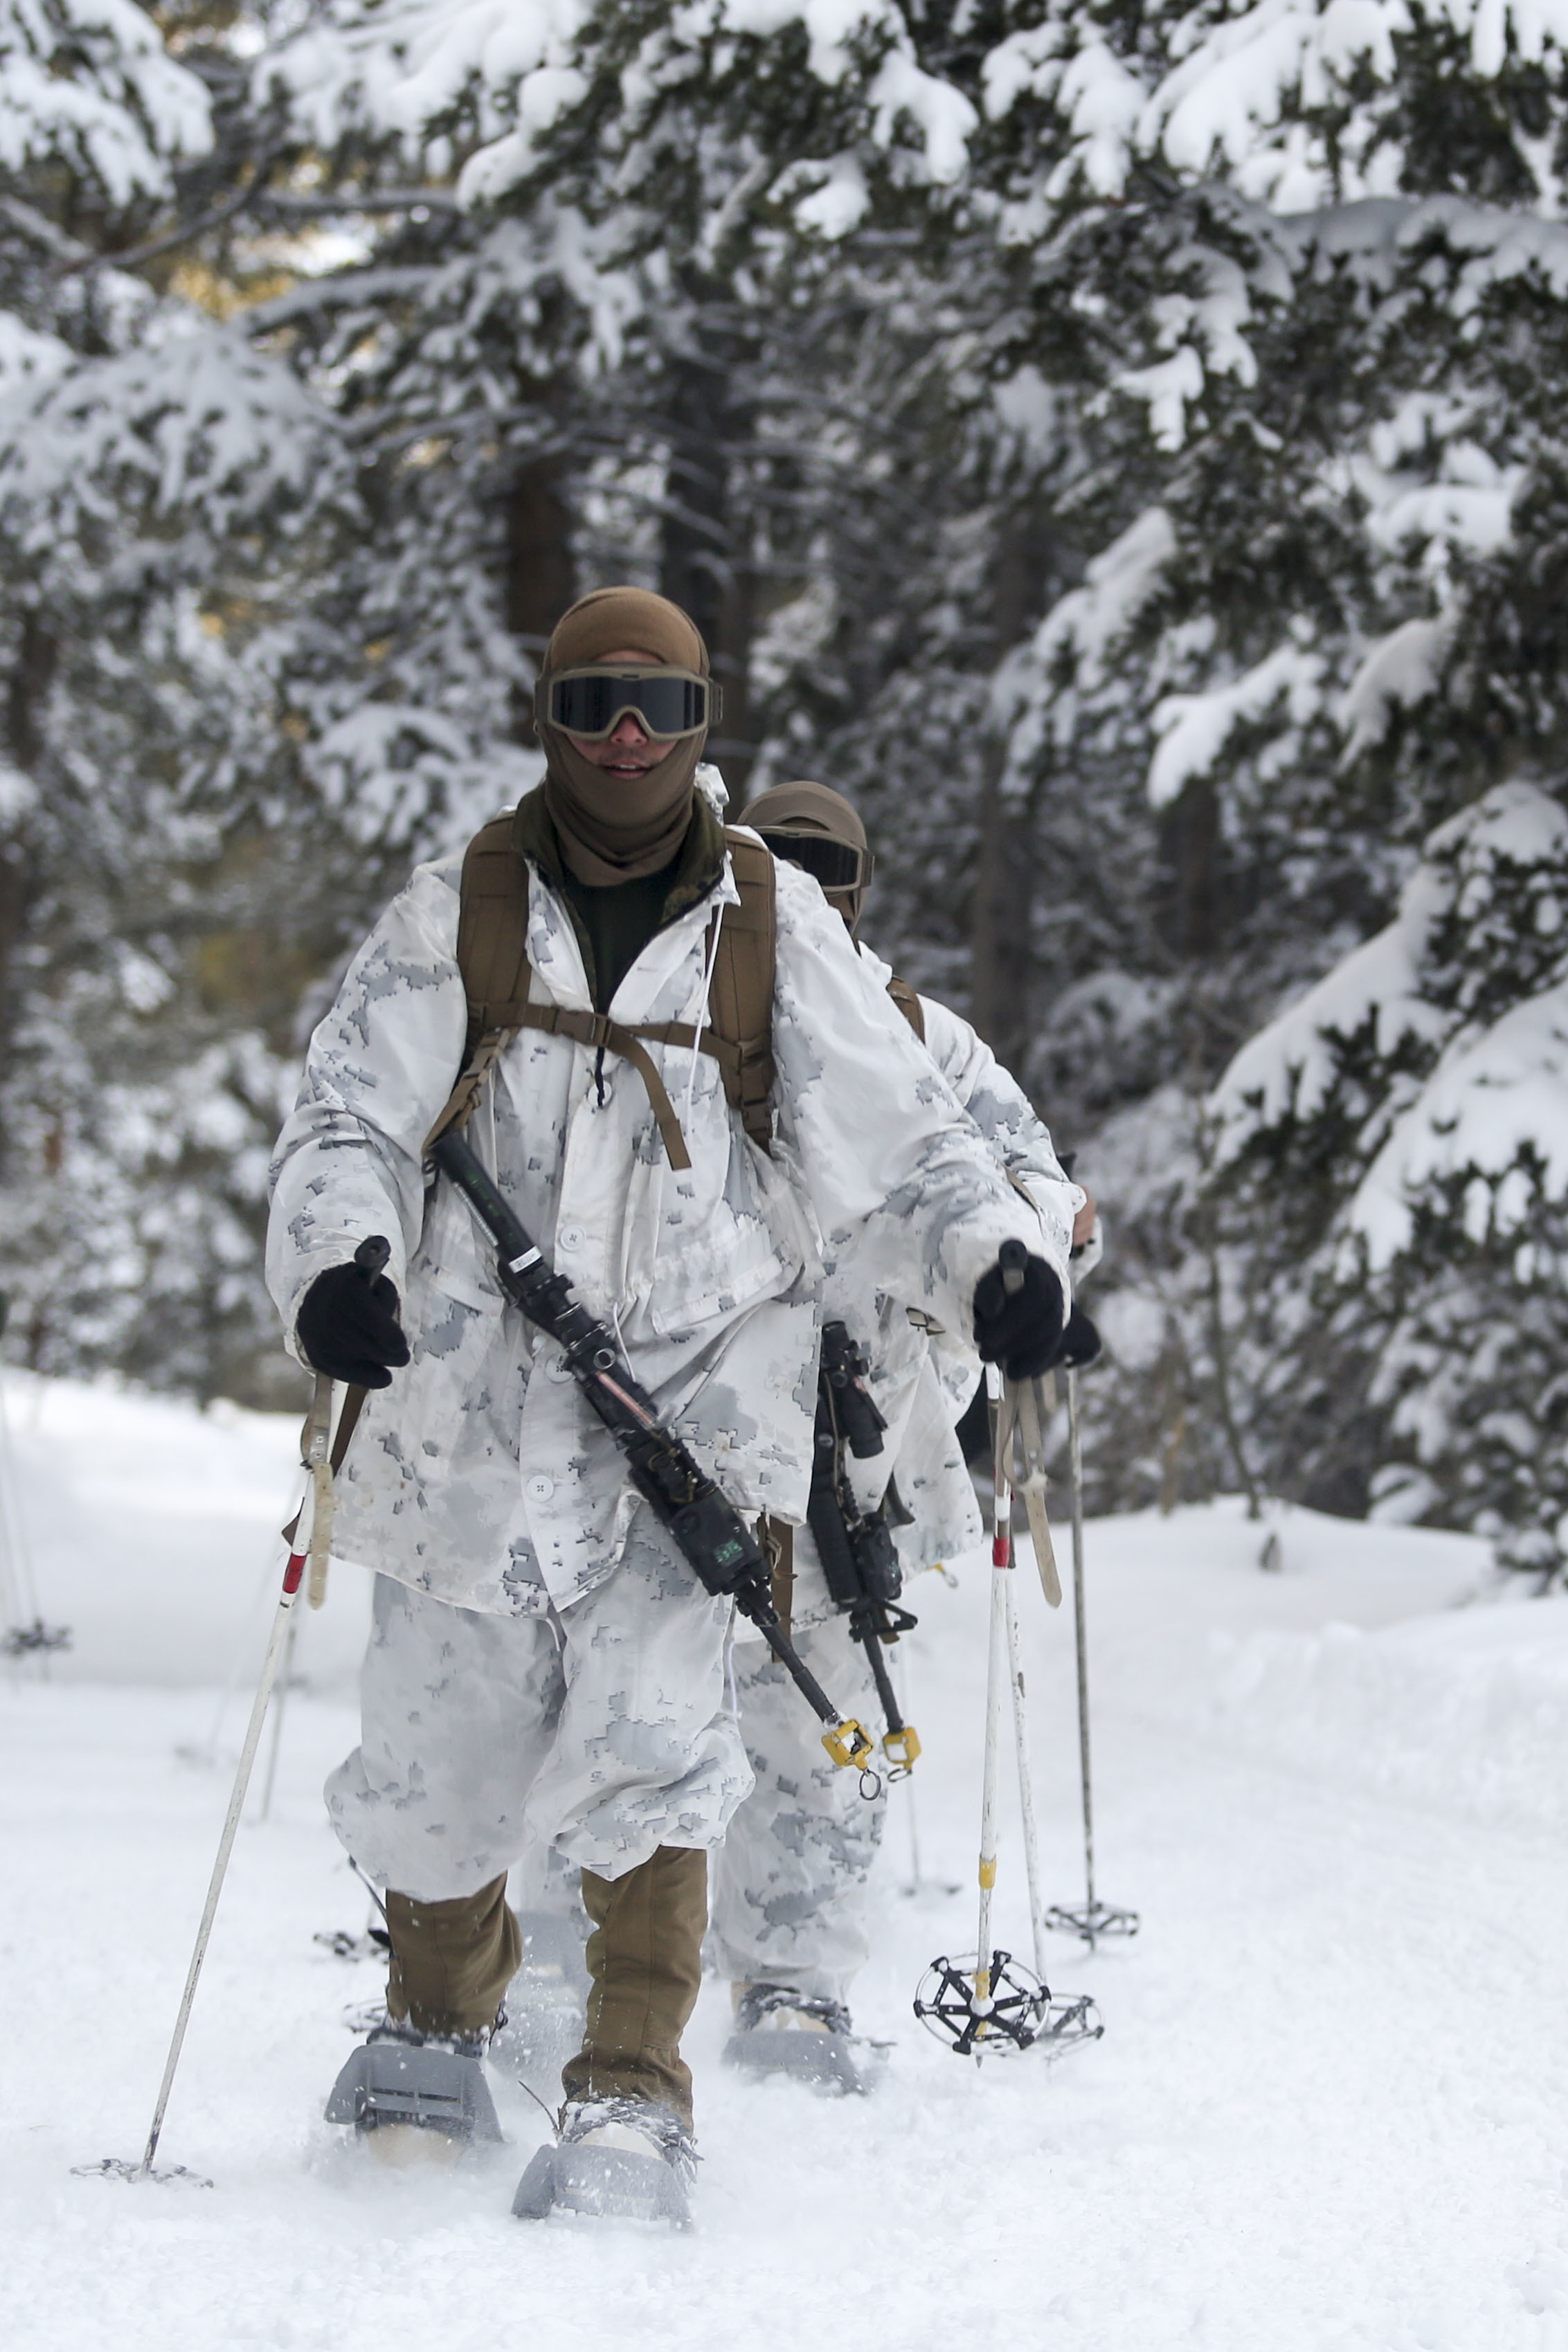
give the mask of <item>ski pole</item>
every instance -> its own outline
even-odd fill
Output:
[[[976,1949],[976,2017],[988,2018],[992,2005],[992,1898],[997,1884],[997,1754],[1001,1747],[1001,1679],[1006,1674],[1006,1619],[1009,1615],[1011,1539],[1000,1533],[992,1544],[992,1607],[989,1611],[989,1643],[985,1658],[985,1767],[980,1782],[980,1930]],[[1001,1479],[997,1479],[997,1519],[1001,1523]]]
[[[1026,1685],[1021,1659],[1014,1586],[1008,1584],[1005,1594],[1005,1622],[1022,1832],[1035,1969],[1043,1983],[1045,1979],[1045,1917],[1041,1889],[1038,1839],[1034,1805],[1032,1766],[1028,1730]]]
[[[1092,1948],[1100,1937],[1137,1934],[1140,1923],[1138,1914],[1102,1904],[1096,1896],[1085,1603],[1084,1535],[1082,1454],[1076,1370],[1069,1366],[1065,1373],[1071,1494],[1075,1639],[1082,1802],[1084,1835],[1086,1900],[1082,1912],[1068,1906],[1053,1906],[1047,1916],[1048,1925],[1079,1935]]]
[[[1011,1593],[1010,1481],[1004,1447],[1001,1420],[998,1416],[993,1463],[994,1485],[992,1570],[988,1637],[978,1881],[979,1895],[974,2011],[983,2021],[994,2007],[991,1993],[992,1964],[991,1917],[998,1854],[998,1776],[1002,1681],[1007,1671],[1008,1627]]]
[[[1066,1376],[1068,1404],[1077,1693],[1079,1722],[1082,1801],[1084,1838],[1086,1904],[1092,1916],[1095,1906],[1093,1828],[1086,1630],[1082,1459],[1076,1372],[1070,1370]]]
[[[335,1500],[335,1486],[331,1465],[332,1381],[319,1376],[304,1430],[303,1461],[311,1477],[312,1504],[308,1601],[314,1611],[324,1605]],[[298,1633],[298,1617],[291,1619],[279,1676],[271,1744],[259,1817],[264,1822],[269,1819]],[[372,1281],[387,1264],[391,1252],[383,1237],[377,1236],[359,1245],[354,1261]]]
[[[319,1485],[313,1462],[308,1499],[311,1522],[303,1539],[297,1521],[253,1706],[141,2163],[132,2177],[144,2179],[151,2174],[196,1990],[262,1732],[269,1701],[308,1559],[314,1554],[314,1517]],[[307,1434],[307,1454],[318,1426],[330,1423],[332,1382],[326,1375],[319,1375]]]
[[[269,1819],[279,1759],[287,1694],[290,1685],[298,1629],[298,1618],[292,1612],[277,1686],[277,1704],[273,1711],[273,1729],[258,1819],[263,1823]]]
[[[993,1461],[992,1570],[982,1792],[977,1945],[973,1969],[943,1955],[930,1964],[915,2000],[915,2014],[962,2056],[979,2058],[1045,2045],[1050,2054],[1099,2036],[1103,2029],[1088,1995],[1053,2000],[1042,1970],[1045,1920],[1040,1910],[1038,1848],[1012,1570],[1012,1457],[1015,1426],[1007,1410],[1003,1375],[995,1365],[988,1367],[987,1382],[992,1408]],[[1037,1974],[1032,1978],[991,1941],[993,1897],[997,1876],[998,1755],[1004,1676],[1011,1685],[1014,1732]]]

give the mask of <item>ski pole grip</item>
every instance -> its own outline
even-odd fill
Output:
[[[1004,1292],[1010,1297],[1023,1288],[1029,1255],[1026,1245],[1015,1237],[1002,1242],[998,1253],[998,1264],[1001,1271]]]
[[[364,1239],[355,1251],[353,1263],[364,1275],[368,1283],[372,1283],[383,1273],[391,1255],[390,1244],[384,1236],[375,1235]]]

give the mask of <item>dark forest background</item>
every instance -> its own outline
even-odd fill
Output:
[[[15,97],[0,153],[0,1251],[13,1361],[275,1405],[297,1393],[258,1276],[267,1160],[308,1032],[358,937],[416,858],[453,846],[532,780],[532,664],[561,606],[606,579],[645,581],[695,613],[727,689],[719,763],[737,803],[767,781],[818,775],[862,805],[879,859],[865,934],[915,983],[964,1011],[1019,1076],[1105,1206],[1110,1248],[1091,1297],[1111,1345],[1087,1390],[1094,1503],[1124,1508],[1232,1491],[1480,1528],[1550,1580],[1568,1508],[1559,994],[1568,955],[1563,586],[1568,578],[1563,150],[1568,67],[1542,25],[1371,1],[1358,12],[956,0],[790,7],[562,0],[534,14],[463,0],[246,7],[0,0],[0,69]]]

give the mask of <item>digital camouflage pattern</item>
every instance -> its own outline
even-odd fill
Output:
[[[712,1948],[716,1963],[733,1981],[768,1981],[842,2002],[868,1954],[867,1885],[886,1814],[885,1798],[864,1801],[852,1775],[832,1769],[768,1654],[753,1644],[736,1650],[741,1727],[756,1785],[737,1810],[714,1868]],[[871,1386],[890,1425],[883,1454],[848,1466],[862,1507],[875,1507],[892,1476],[914,1523],[894,1535],[906,1574],[931,1568],[979,1542],[982,1524],[953,1423],[971,1396],[982,1369],[965,1328],[929,1334],[884,1295],[868,1297],[851,1252],[830,1256],[823,1314],[841,1317],[872,1354]],[[936,1001],[922,998],[927,1050],[980,1130],[998,1163],[1040,1200],[1083,1198],[1062,1173],[1048,1131],[1024,1094],[967,1022]],[[863,1649],[850,1639],[847,1618],[834,1611],[809,1530],[795,1534],[793,1619],[802,1653],[841,1705],[878,1725],[877,1702]],[[883,987],[888,969],[863,949],[862,956]]]
[[[1046,1256],[1065,1281],[1073,1189],[1059,1185],[1035,1213],[1002,1180],[988,1148],[808,877],[779,867],[775,1055],[778,1138],[771,1160],[746,1139],[710,1055],[653,1045],[692,1153],[689,1171],[670,1170],[642,1081],[632,1066],[561,1037],[524,1031],[505,1052],[468,1134],[526,1225],[590,1310],[614,1321],[632,1366],[670,1422],[739,1507],[802,1521],[808,1493],[822,1263],[852,1262],[856,1286],[967,1333],[975,1284],[1009,1235]],[[488,1244],[449,1184],[426,1196],[421,1148],[462,1064],[466,1001],[455,957],[460,860],[421,866],[362,948],[310,1046],[303,1088],[276,1154],[267,1273],[287,1333],[308,1285],[371,1233],[387,1235],[413,1362],[370,1397],[340,1476],[334,1545],[340,1554],[461,1606],[520,1615],[569,1607],[611,1572],[638,1506],[613,1446],[581,1401],[558,1349],[500,1297]],[[705,938],[714,906],[738,902],[728,867],[713,892],[649,941],[616,992],[612,1013],[624,1023],[699,1018],[705,999]],[[528,941],[536,999],[592,1010],[579,944],[564,907],[534,871]]]
[[[735,1668],[742,1734],[756,1785],[736,1811],[711,1870],[709,1956],[720,1973],[733,1982],[769,1982],[842,2002],[869,1954],[868,1884],[888,1811],[885,1791],[867,1801],[858,1774],[834,1766],[814,1736],[815,1726],[783,1671],[762,1644],[736,1647]],[[874,1686],[863,1649],[850,1641],[844,1618],[835,1617],[797,1633],[800,1653],[841,1706],[880,1731]],[[809,1531],[795,1539],[821,1580]]]
[[[724,1657],[730,1605],[702,1593],[663,1528],[640,1512],[616,1569],[570,1611],[517,1617],[456,1608],[383,1575],[374,1580],[372,1635],[362,1675],[361,1744],[327,1782],[328,1810],[340,1840],[375,1880],[432,1902],[474,1892],[548,1840],[574,1870],[566,1890],[575,1901],[577,1867],[616,1879],[666,1844],[706,1848],[717,1841],[751,1781],[742,1740],[728,1705]]]
[[[276,1153],[267,1276],[287,1334],[308,1283],[374,1233],[387,1236],[413,1360],[366,1407],[340,1477],[334,1550],[378,1571],[376,1635],[366,1667],[364,1741],[330,1785],[338,1833],[373,1875],[433,1901],[475,1891],[538,1836],[612,1880],[664,1843],[713,1844],[747,1784],[742,1745],[717,1696],[726,1621],[655,1528],[551,1343],[501,1297],[489,1244],[449,1185],[426,1194],[422,1147],[461,1066],[467,1013],[455,951],[460,858],[420,866],[359,953],[310,1046],[302,1090]],[[975,1285],[1012,1235],[1066,1274],[1071,1187],[1031,1208],[1001,1180],[988,1149],[809,877],[786,866],[778,874],[776,1148],[770,1160],[747,1139],[709,1055],[653,1045],[694,1163],[670,1170],[642,1081],[631,1066],[561,1037],[525,1031],[504,1052],[468,1133],[521,1219],[590,1310],[613,1320],[633,1369],[673,1426],[741,1508],[803,1521],[809,1484],[821,1285],[826,1265],[848,1260],[907,1328],[907,1309],[967,1332]],[[701,1021],[710,918],[739,898],[727,865],[714,890],[645,945],[609,1008],[621,1022]],[[528,949],[535,1000],[592,1010],[580,952],[567,910],[536,869],[530,873]]]

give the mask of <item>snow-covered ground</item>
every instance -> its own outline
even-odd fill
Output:
[[[0,2126],[0,2323],[7,2346],[141,2352],[405,2352],[652,2346],[715,2352],[845,2344],[939,2352],[961,2342],[1094,2352],[1459,2352],[1568,2347],[1568,2082],[1560,1957],[1568,1943],[1562,1833],[1568,1807],[1568,1602],[1458,1604],[1489,1589],[1482,1547],[1461,1538],[1279,1515],[1279,1571],[1259,1568],[1264,1531],[1230,1506],[1102,1523],[1089,1531],[1102,1894],[1144,1914],[1137,1941],[1089,1957],[1061,1942],[1052,1982],[1098,1997],[1106,2039],[1059,2063],[967,2065],[925,2037],[908,2008],[925,1962],[971,1943],[985,1578],[922,1580],[909,1689],[926,1749],[915,1786],[923,1883],[912,1893],[908,1792],[898,1795],[881,1889],[881,1944],[857,2001],[860,2021],[896,2042],[883,2088],[864,2104],[741,2084],[718,2067],[727,2004],[706,1990],[691,2037],[704,2155],[697,2232],[686,2239],[510,2221],[509,2191],[543,2120],[502,2084],[507,2149],[450,2171],[399,2176],[367,2161],[320,2120],[320,2104],[378,1972],[329,1956],[318,1932],[363,1927],[367,1904],[323,1824],[319,1783],[352,1738],[351,1673],[366,1615],[359,1578],[340,1570],[322,1616],[304,1620],[271,1816],[242,1832],[161,2151],[216,2185],[127,2188],[71,2168],[141,2151],[271,1605],[273,1533],[291,1496],[292,1427],[12,1377],[5,1386],[19,1508],[43,1615],[75,1628],[68,1657],[0,1669],[4,2119]],[[1080,1886],[1069,1613],[1050,1616],[1027,1566],[1021,1580],[1049,1887],[1064,1899]],[[998,1895],[1002,1939],[1028,1952],[1020,1855],[1009,1821]]]

